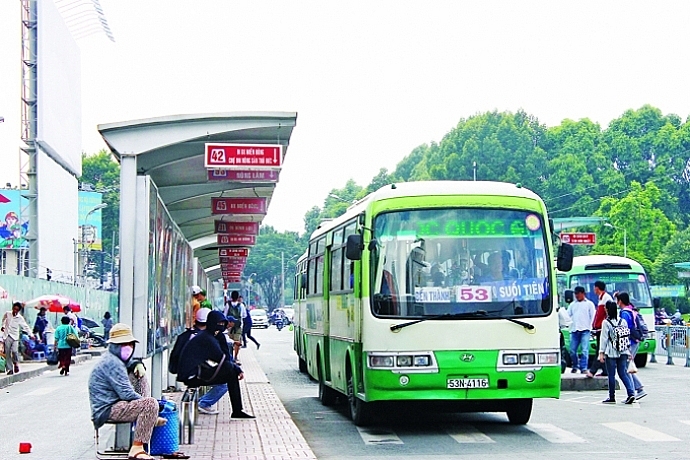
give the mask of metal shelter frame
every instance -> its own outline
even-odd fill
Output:
[[[148,176],[155,183],[160,197],[169,214],[192,248],[195,260],[205,271],[210,281],[221,277],[216,237],[214,231],[214,220],[221,218],[211,214],[211,197],[265,197],[269,203],[277,183],[242,181],[210,181],[204,163],[205,143],[283,144],[284,156],[298,115],[294,112],[238,112],[210,114],[178,115],[98,125],[99,132],[121,165],[120,202],[120,272],[119,315],[120,321],[131,325],[136,337],[147,337],[147,305],[137,286],[143,283],[141,265],[147,258],[136,252],[137,232],[137,176]],[[151,383],[153,396],[160,398],[165,374],[162,353],[157,353],[152,356]],[[232,220],[261,222],[264,216],[233,216]]]

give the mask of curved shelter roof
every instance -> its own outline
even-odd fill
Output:
[[[285,156],[297,116],[296,112],[235,112],[223,113],[168,116],[99,125],[98,130],[111,150],[119,160],[125,155],[137,156],[137,174],[150,176],[158,188],[158,192],[173,219],[190,243],[201,265],[206,269],[210,279],[220,278],[219,261],[213,222],[219,217],[211,214],[211,197],[266,197],[269,204],[276,184],[267,182],[209,181],[204,162],[205,143],[282,144]],[[261,221],[263,216],[232,216],[235,221]]]

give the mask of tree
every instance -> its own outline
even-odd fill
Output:
[[[108,253],[114,241],[118,240],[119,224],[119,214],[120,194],[119,190],[120,180],[120,166],[114,159],[111,153],[106,150],[102,150],[92,155],[82,154],[82,174],[80,181],[82,185],[89,184],[94,190],[103,194],[103,203],[108,205],[101,210],[102,222],[102,242],[103,252]]]
[[[674,263],[679,263],[690,262],[690,227],[682,231],[674,234],[654,262],[652,272],[652,280],[654,284],[665,285],[670,285],[679,284],[678,269],[673,266]]]
[[[610,197],[602,200],[600,208],[596,211],[594,215],[608,217],[610,223],[618,230],[614,232],[601,232],[602,236],[593,249],[596,253],[623,255],[623,237],[627,236],[628,255],[642,264],[651,273],[653,262],[676,231],[676,227],[660,208],[662,193],[654,183],[647,183],[644,187],[637,182],[633,182],[629,193],[623,198]]]
[[[257,239],[257,243],[250,253],[244,273],[249,274],[256,273],[253,279],[259,286],[263,296],[263,301],[268,307],[270,311],[281,305],[281,253],[283,253],[285,264],[284,271],[286,291],[294,289],[293,284],[293,278],[297,257],[305,251],[298,232],[277,232],[272,226],[262,226]]]

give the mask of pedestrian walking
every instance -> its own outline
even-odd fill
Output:
[[[240,365],[238,358],[242,338],[242,325],[240,321],[242,317],[242,311],[243,305],[240,299],[239,291],[231,291],[231,300],[226,305],[223,313],[226,317],[231,316],[237,319],[233,327],[228,329],[228,334],[233,343],[233,358],[236,364]]]
[[[28,324],[20,313],[23,307],[22,303],[18,302],[14,302],[11,311],[5,312],[0,330],[2,333],[4,344],[6,365],[5,363],[5,369],[8,375],[12,375],[19,372],[19,343],[21,336],[21,331],[23,331],[28,335],[33,338],[34,336]]]
[[[260,344],[252,335],[252,331],[253,323],[250,312],[247,308],[244,308],[242,312],[246,315],[242,319],[242,348],[246,348],[248,339],[255,343],[257,350],[260,348]]]
[[[595,309],[594,305],[585,295],[585,289],[581,286],[576,286],[574,292],[576,300],[571,303],[568,308],[568,313],[572,321],[570,328],[570,349],[572,364],[572,373],[577,373],[579,368],[581,373],[586,373],[588,369],[589,346],[591,329],[595,313]],[[578,358],[578,349],[581,348],[581,353]]]
[[[620,311],[620,318],[626,321],[631,332],[630,339],[630,351],[631,357],[628,366],[628,373],[632,381],[633,386],[635,390],[637,400],[644,398],[647,394],[642,383],[637,375],[636,368],[634,361],[641,342],[644,338],[643,331],[640,330],[639,324],[640,320],[638,317],[639,313],[635,311],[634,307],[630,302],[630,298],[628,292],[622,292],[614,294]],[[634,369],[636,372],[629,372]]]
[[[110,334],[113,324],[113,320],[112,320],[110,312],[105,312],[104,316],[101,322],[104,328],[104,339],[106,342],[109,340]]]
[[[592,326],[596,342],[596,350],[600,349],[601,342],[600,338],[601,334],[602,324],[607,317],[606,306],[606,302],[612,302],[613,298],[606,291],[606,283],[598,279],[594,284],[594,292],[598,299],[598,302],[596,311]],[[586,374],[588,378],[594,377],[600,368],[602,372],[599,376],[607,376],[607,368],[599,360],[594,359],[591,367]]]
[[[37,337],[39,341],[45,344],[45,338],[44,334],[48,325],[48,320],[46,317],[46,308],[41,306],[39,312],[37,315],[34,325],[33,332]]]
[[[68,375],[71,362],[72,352],[72,346],[67,339],[68,335],[73,334],[78,337],[78,332],[71,324],[70,318],[64,315],[61,319],[61,325],[57,327],[54,333],[54,338],[55,342],[54,347],[57,351],[58,355],[58,367],[60,370],[60,375]]]
[[[632,404],[635,400],[635,393],[630,376],[627,371],[627,366],[630,359],[630,354],[629,329],[625,320],[619,318],[616,303],[612,301],[608,301],[605,307],[607,312],[607,318],[602,324],[601,336],[599,352],[599,362],[606,364],[608,375],[608,385],[609,397],[602,403],[609,404],[615,404],[616,401],[615,397],[616,383],[615,377],[617,372],[620,379],[622,381],[627,393],[627,398],[624,404]]]

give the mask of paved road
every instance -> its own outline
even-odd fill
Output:
[[[292,333],[285,329],[280,332],[271,328],[253,334],[263,343],[257,357],[278,394],[319,459],[361,460],[388,457],[413,457],[417,460],[433,459],[534,458],[573,457],[587,455],[610,459],[690,458],[690,400],[686,397],[690,392],[690,369],[677,365],[651,364],[639,374],[650,396],[629,407],[622,404],[611,406],[600,404],[607,392],[563,392],[560,400],[536,400],[530,424],[523,426],[510,426],[504,414],[426,414],[401,411],[383,415],[375,426],[365,430],[356,428],[348,419],[344,407],[324,408],[317,399],[317,385],[298,371],[296,356],[292,350]],[[619,392],[618,400],[623,400],[623,392]]]
[[[87,361],[83,364],[71,366],[69,377],[61,376],[58,371],[48,371],[38,377],[0,389],[0,459],[5,460],[15,459],[30,460],[69,460],[94,459],[94,433],[90,418],[87,382],[91,370],[97,359]],[[18,450],[19,442],[29,442],[34,446],[30,455],[19,455]]]

